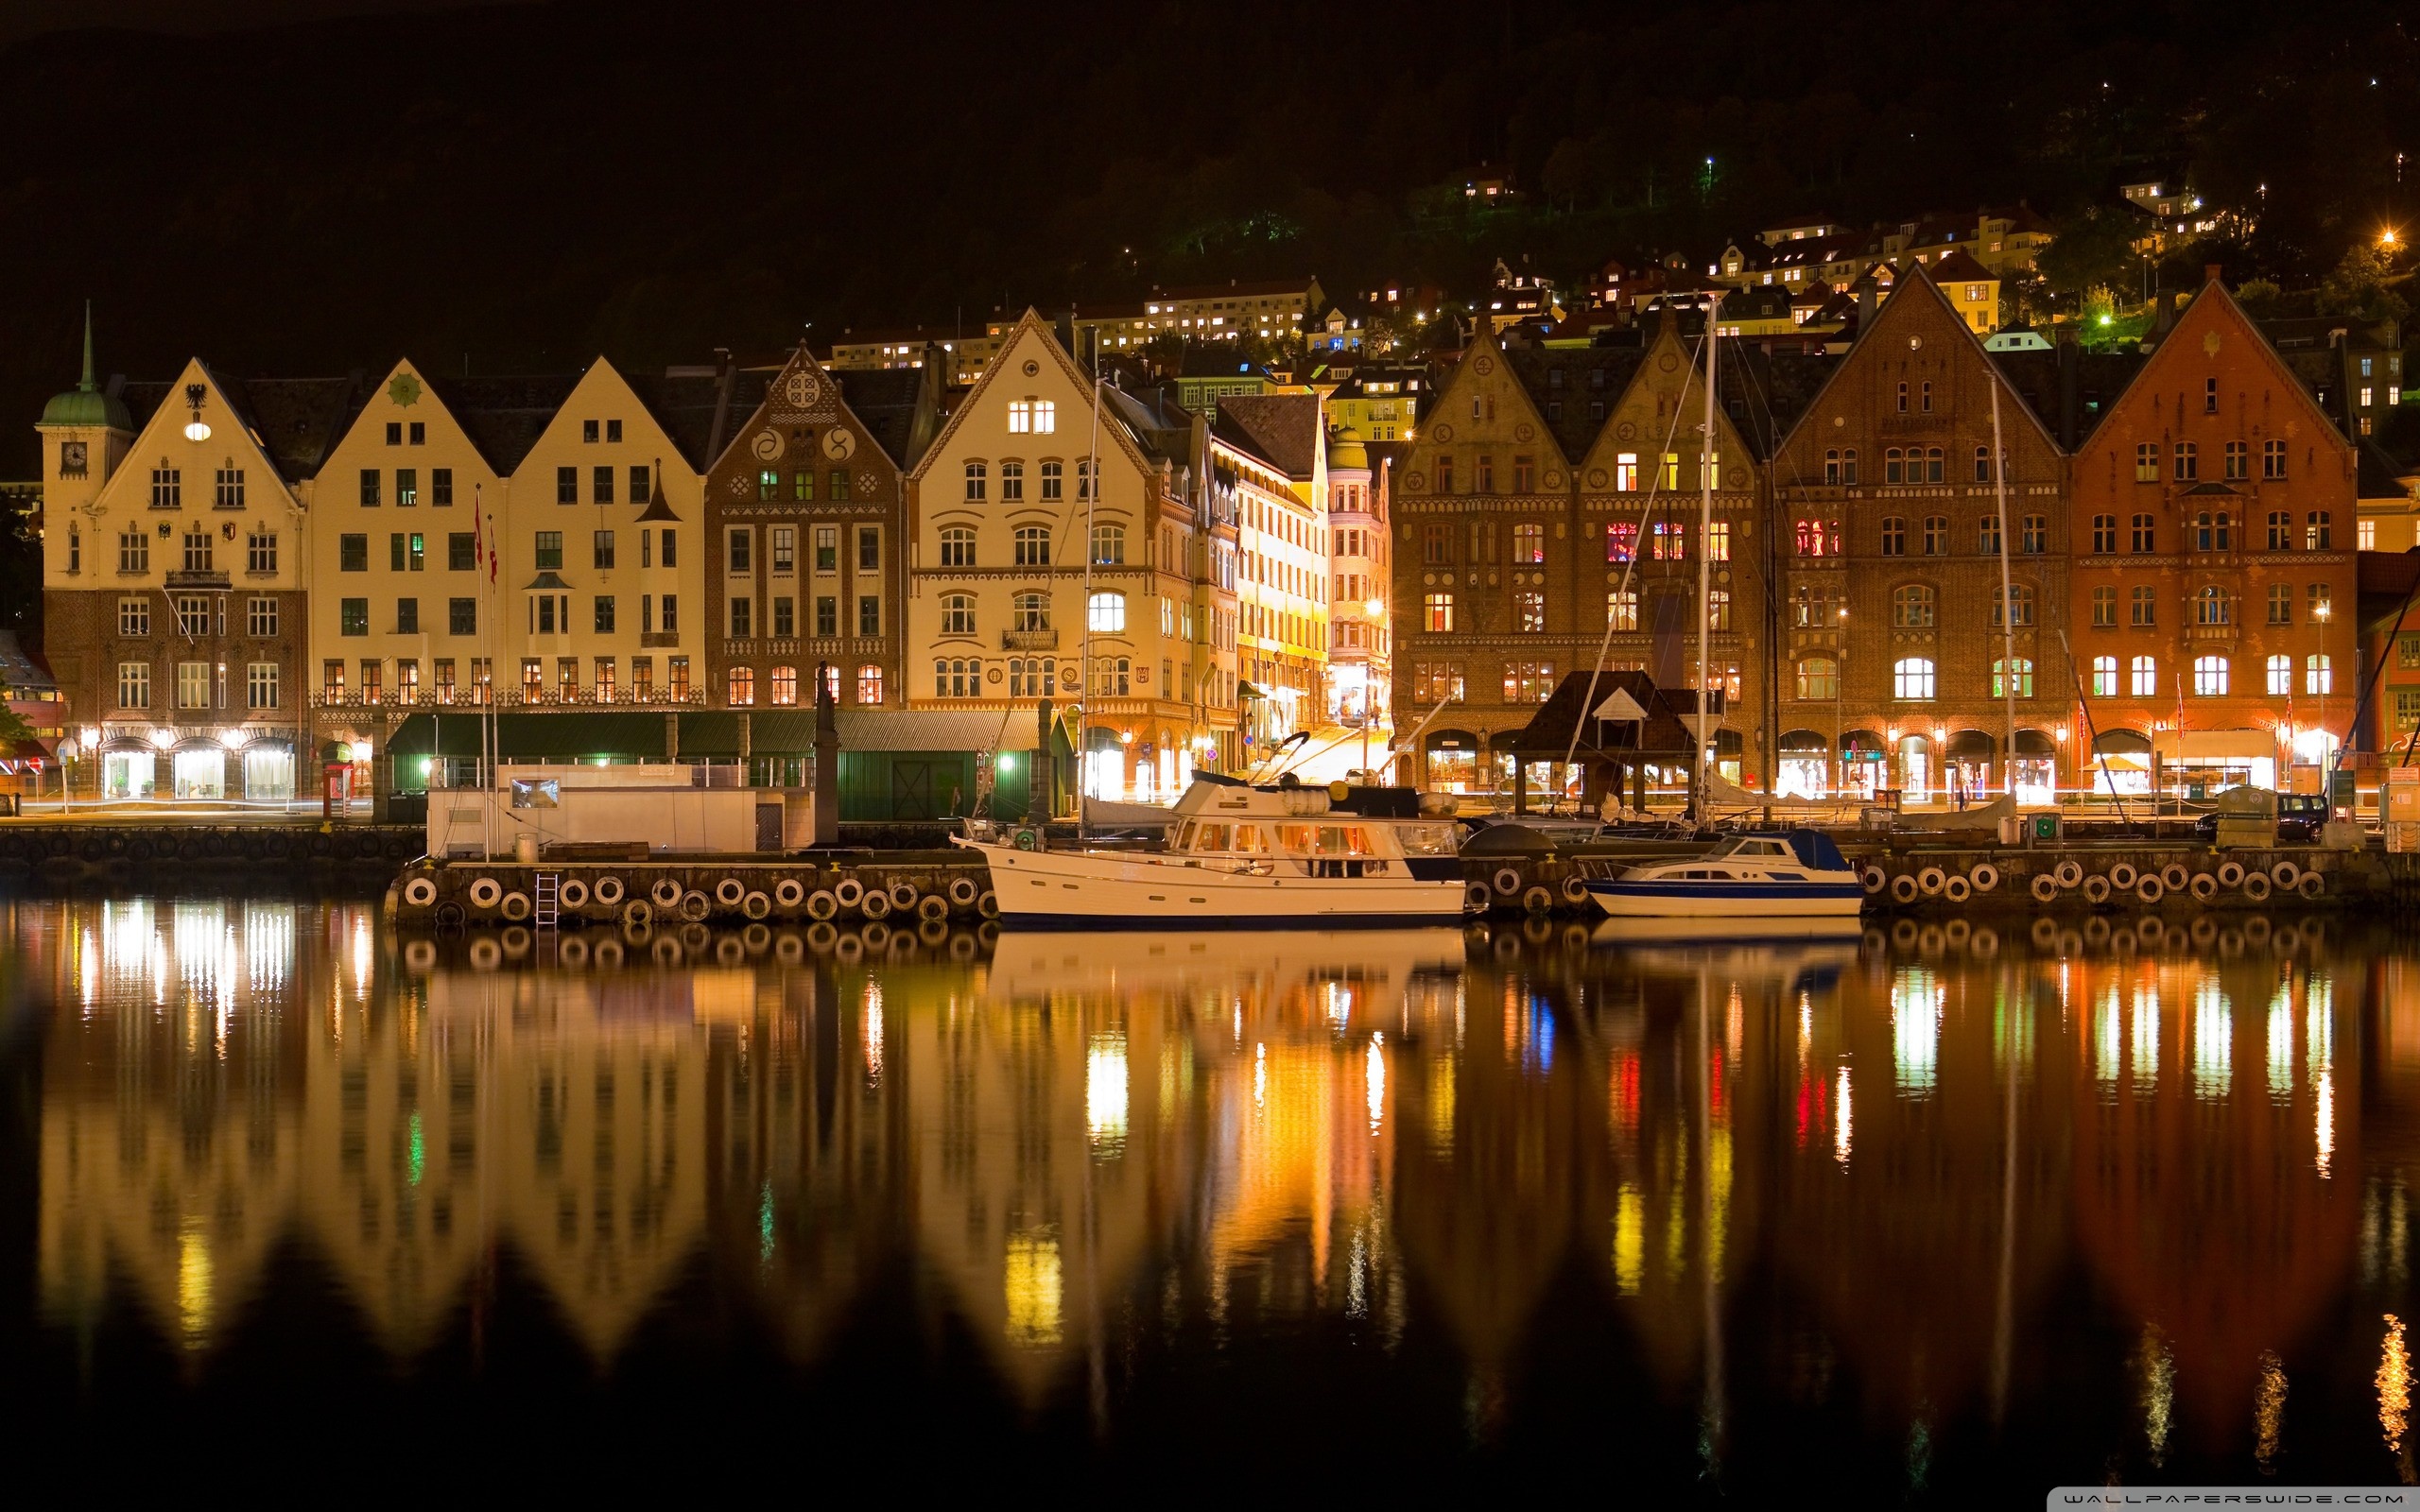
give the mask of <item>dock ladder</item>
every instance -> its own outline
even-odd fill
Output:
[[[538,930],[552,931],[558,927],[560,874],[540,872],[534,877],[532,919]]]

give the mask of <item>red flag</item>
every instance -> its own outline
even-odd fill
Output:
[[[496,552],[491,549],[487,558],[490,580],[492,585],[496,581],[498,570],[498,558]],[[488,522],[488,534],[492,538],[494,532],[492,516]]]
[[[479,519],[483,511],[483,501],[480,495],[482,490],[475,487],[475,503],[474,507],[475,569],[484,564],[485,556],[484,538]]]

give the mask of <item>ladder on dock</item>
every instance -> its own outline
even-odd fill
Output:
[[[558,927],[560,874],[541,872],[534,877],[532,919],[538,930],[552,931]]]

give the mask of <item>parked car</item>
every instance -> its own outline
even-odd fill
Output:
[[[2317,843],[2331,814],[2326,796],[2314,794],[2277,794],[2275,798],[2278,839],[2285,843]],[[2219,810],[2201,815],[2194,825],[2197,836],[2206,839],[2216,838]]]

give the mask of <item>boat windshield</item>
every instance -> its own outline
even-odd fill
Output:
[[[1785,841],[1740,835],[1725,842],[1710,854],[1715,856],[1750,858],[1796,859]]]

